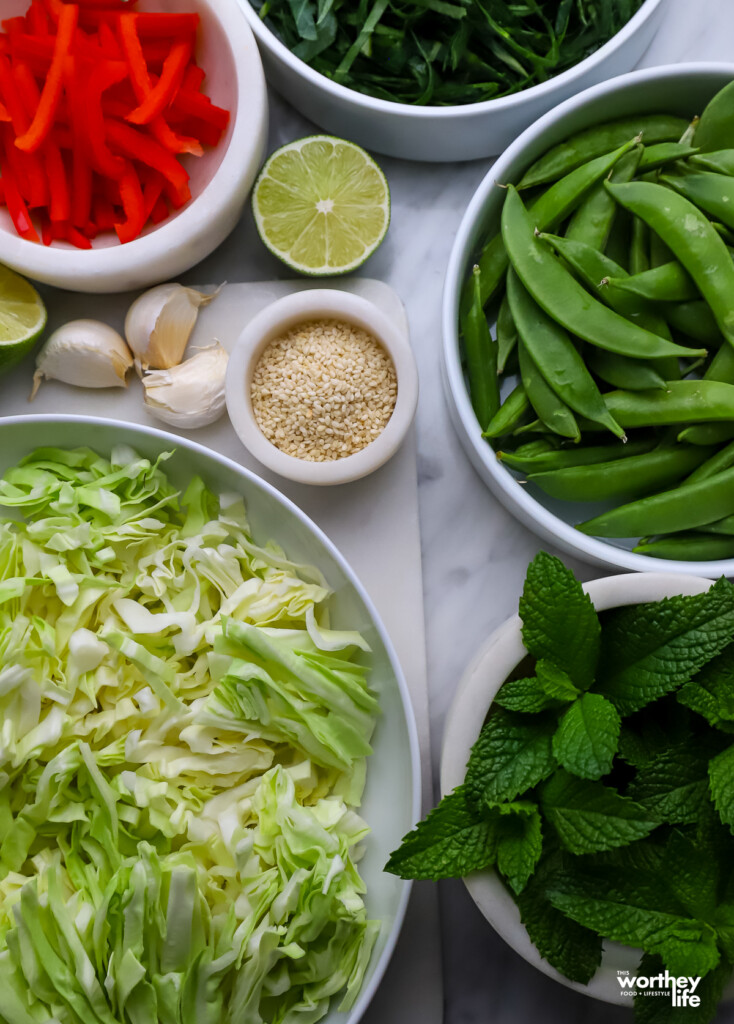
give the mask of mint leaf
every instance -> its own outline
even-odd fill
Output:
[[[709,851],[678,830],[673,830],[666,842],[661,871],[666,884],[676,898],[691,916],[709,920],[716,907],[719,878],[719,866],[715,856],[711,856]]]
[[[540,552],[528,568],[523,594],[520,600],[520,613],[523,623],[522,635],[527,650],[537,659],[548,660],[565,672],[576,686],[582,689],[588,688],[593,680],[598,658],[601,629],[597,615],[590,600],[573,574],[560,560],[544,552]]]
[[[534,871],[542,851],[542,826],[541,817],[536,805],[528,801],[501,805],[498,809],[501,815],[497,831],[497,867],[516,894],[523,891]]]
[[[480,817],[467,802],[465,788],[461,786],[444,798],[412,832],[405,836],[400,847],[391,854],[385,870],[402,878],[438,880],[444,878],[462,877],[474,871],[481,870],[494,863],[496,855],[495,833],[497,816]]]
[[[640,769],[627,790],[627,795],[645,808],[646,815],[661,823],[680,824],[690,824],[696,821],[701,807],[708,797],[709,780],[708,773],[708,758],[701,746],[697,748],[690,744],[682,744],[668,749],[648,760]]]
[[[712,926],[716,929],[718,937],[719,945],[727,959],[734,962],[734,904],[730,903],[723,903],[716,908],[712,916],[711,921]]]
[[[640,805],[599,782],[582,779],[559,769],[541,790],[541,807],[545,816],[555,828],[564,846],[572,853],[581,854],[607,850],[630,843],[647,835],[657,824]]]
[[[688,1024],[708,1024],[714,1017],[726,983],[731,975],[731,966],[723,961],[719,966],[701,979],[694,992],[700,999],[700,1005],[696,1007],[688,1006],[682,1009],[672,1006],[670,990],[653,990],[654,996],[640,992],[634,1000],[634,1016],[635,1024],[680,1024],[681,1020]],[[660,957],[644,954],[637,972],[639,976],[651,978],[664,974],[665,967]]]
[[[557,708],[577,697],[580,691],[575,687],[567,675],[550,662],[542,660],[537,662],[535,677],[506,681],[495,698],[495,702],[509,711],[527,713],[535,713],[552,708]]]
[[[705,718],[712,726],[730,730],[734,729],[734,656],[730,646],[720,655],[705,665],[694,679],[682,687],[676,696],[679,702]]]
[[[670,972],[677,975],[703,976],[716,967],[720,959],[714,930],[707,924],[668,910],[657,909],[655,896],[644,886],[637,892],[633,880],[624,879],[616,885],[607,878],[577,876],[573,878],[567,875],[559,878],[548,887],[548,897],[553,905],[572,919],[611,940],[643,948],[646,952],[659,954]]]
[[[734,831],[734,743],[709,762],[709,776],[710,790],[714,805],[723,823],[727,825]]]
[[[540,659],[536,665],[536,673],[542,688],[549,696],[563,702],[573,701],[581,692],[573,683],[567,673],[548,660]]]
[[[602,952],[602,940],[597,934],[571,920],[555,908],[545,896],[541,887],[533,882],[515,900],[520,911],[521,919],[540,955],[550,963],[552,967],[571,980],[586,985],[600,966]]]
[[[557,765],[552,752],[552,737],[555,730],[555,719],[550,716],[538,716],[530,720],[517,717],[499,708],[491,714],[472,750],[465,781],[468,799],[476,805],[500,803],[507,800],[512,800],[536,785],[550,774]]]
[[[606,695],[623,715],[631,714],[687,682],[710,660],[720,653],[731,641],[734,630],[734,587],[722,578],[705,594],[672,598],[657,602],[612,611],[605,623],[595,690]]]
[[[568,771],[583,778],[598,779],[610,772],[617,748],[621,724],[621,719],[613,705],[600,694],[585,693],[572,704],[562,717],[553,739],[553,753],[561,765]]]

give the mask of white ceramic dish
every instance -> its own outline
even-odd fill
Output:
[[[471,748],[478,737],[494,697],[502,684],[527,654],[522,642],[520,617],[515,615],[492,634],[468,667],[460,683],[448,714],[443,743],[440,786],[443,797],[463,782]],[[532,966],[569,988],[602,1001],[624,1006],[616,974],[620,971],[635,973],[641,955],[639,951],[614,943],[605,943],[601,965],[588,985],[571,982],[553,968],[540,955],[522,924],[517,906],[497,874],[492,871],[474,873],[465,880],[466,887],[482,914],[504,940]],[[584,587],[598,611],[621,606],[657,601],[667,597],[702,593],[711,586],[711,581],[699,577],[650,573],[614,576],[589,582]],[[730,983],[724,997],[734,999],[734,983]]]
[[[468,105],[445,107],[420,107],[373,98],[342,86],[315,71],[295,56],[262,21],[248,0],[240,0],[257,39],[269,81],[296,109],[329,132],[346,137],[372,150],[399,158],[424,161],[470,160],[499,154],[533,121],[562,101],[588,87],[633,68],[649,45],[664,15],[665,0],[646,0],[626,26],[602,47],[579,64],[546,82],[511,96]]]
[[[408,339],[376,305],[361,297],[341,290],[318,289],[296,292],[269,305],[247,325],[231,354],[227,370],[226,391],[227,409],[234,428],[243,444],[259,462],[281,476],[302,483],[317,485],[343,484],[359,479],[375,471],[392,457],[403,442],[414,419],[418,396],[418,375],[415,360]],[[282,452],[264,436],[254,416],[251,400],[251,385],[253,373],[261,354],[271,341],[301,323],[320,319],[341,319],[363,328],[380,342],[392,358],[398,380],[398,395],[393,413],[383,432],[363,450],[341,459],[319,463],[302,460]]]
[[[689,116],[699,113],[705,104],[725,84],[734,78],[734,64],[692,64],[651,69],[632,73],[593,88],[558,107],[529,128],[493,166],[477,190],[462,220],[447,268],[443,304],[443,367],[445,388],[450,414],[461,442],[478,473],[505,507],[541,538],[575,556],[606,567],[631,570],[683,572],[714,577],[734,574],[734,559],[705,562],[688,562],[657,559],[633,553],[623,541],[608,541],[586,536],[574,528],[574,524],[597,514],[597,506],[581,505],[553,500],[537,488],[519,483],[517,477],[499,463],[490,445],[483,439],[467,393],[459,352],[458,313],[461,289],[470,265],[485,240],[498,229],[504,194],[497,183],[517,182],[526,168],[549,148],[578,131],[605,120],[637,114],[660,112]]]
[[[194,442],[160,431],[140,426],[83,416],[25,416],[0,419],[0,474],[37,446],[93,446],[103,452],[122,442],[152,458],[165,450],[177,449],[175,456],[166,463],[166,472],[183,484],[198,473],[216,490],[243,494],[255,539],[276,539],[294,559],[319,567],[339,597],[333,603],[333,622],[337,628],[348,625],[363,632],[371,647],[368,658],[373,684],[379,689],[382,713],[373,742],[374,753],[369,762],[367,786],[361,812],[372,828],[360,868],[369,889],[366,899],[369,915],[383,922],[364,987],[355,1007],[346,1015],[333,1008],[324,1024],[357,1024],[375,992],[394,948],[403,919],[410,885],[381,871],[389,855],[420,814],[420,768],[416,727],[408,690],[390,640],[369,597],[340,553],[312,521],[274,488],[244,468]]]
[[[204,92],[218,105],[232,111],[228,129],[217,148],[207,148],[202,158],[186,157],[186,165],[191,177],[192,201],[157,227],[148,227],[141,237],[122,246],[113,232],[104,232],[94,241],[92,250],[81,251],[62,241],[48,247],[18,237],[6,209],[0,207],[0,262],[35,280],[73,291],[101,293],[133,290],[174,278],[205,258],[230,234],[239,219],[263,155],[267,129],[267,96],[264,76],[256,45],[237,0],[139,0],[139,11],[198,12],[201,17],[196,56],[206,73]],[[2,0],[3,18],[26,13],[29,0]]]

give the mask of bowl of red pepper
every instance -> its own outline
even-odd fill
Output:
[[[0,24],[0,261],[35,280],[74,291],[117,292],[141,288],[179,275],[210,254],[236,226],[262,158],[267,130],[267,95],[257,47],[237,0],[3,0],[4,19]]]

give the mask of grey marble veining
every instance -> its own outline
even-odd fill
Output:
[[[470,466],[449,424],[440,379],[441,297],[444,272],[455,233],[471,195],[491,164],[487,162],[429,165],[380,159],[391,185],[394,218],[386,242],[363,272],[391,283],[406,303],[421,377],[421,396],[418,417],[420,493],[425,602],[434,751],[438,761],[444,717],[460,676],[475,650],[495,627],[515,610],[526,566],[540,547],[538,540],[510,516],[487,491]],[[593,1001],[567,990],[535,971],[509,949],[483,920],[459,882],[441,886],[447,1024],[622,1024],[631,1020],[628,1011]],[[647,66],[703,60],[734,61],[734,0],[668,0],[664,23],[641,64]],[[189,280],[218,280],[226,273],[230,280],[263,280],[284,275],[283,268],[259,245],[249,213],[220,251],[189,274]],[[316,130],[273,95],[269,149]],[[596,568],[579,564],[572,566],[584,580],[601,574]],[[734,1005],[721,1010],[717,1024],[734,1024]]]

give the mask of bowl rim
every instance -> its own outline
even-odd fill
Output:
[[[470,104],[446,106],[416,106],[369,96],[335,82],[318,72],[292,53],[263,21],[249,0],[239,0],[245,10],[245,15],[258,41],[291,69],[315,86],[323,89],[337,98],[368,111],[421,120],[426,119],[464,119],[487,112],[510,111],[520,106],[527,100],[540,99],[571,84],[628,42],[665,0],[645,0],[629,21],[613,36],[597,50],[569,69],[546,81],[511,95]]]
[[[235,344],[228,363],[226,381],[227,410],[234,429],[241,442],[260,463],[280,476],[302,483],[316,485],[339,485],[363,478],[384,465],[396,452],[404,440],[414,420],[418,398],[418,373],[415,358],[408,338],[375,303],[363,297],[338,289],[318,288],[298,291],[271,302],[249,322]],[[398,383],[397,399],[390,419],[377,438],[360,451],[340,459],[322,463],[303,460],[281,451],[264,436],[254,416],[250,393],[252,375],[258,360],[269,343],[290,328],[315,318],[341,319],[352,322],[371,333],[392,359]]]
[[[416,720],[405,676],[392,641],[371,598],[348,561],[318,525],[290,499],[271,484],[250,470],[224,455],[193,440],[164,430],[132,422],[95,416],[68,414],[31,414],[0,417],[0,428],[35,422],[49,425],[61,422],[89,426],[91,437],[95,426],[119,428],[159,440],[161,444],[186,449],[217,463],[247,480],[250,485],[264,493],[291,513],[308,532],[313,535],[349,582],[364,605],[385,649],[398,688],[408,735],[412,779],[411,806],[412,823],[420,818],[422,791],[420,747]],[[410,881],[401,880],[402,886],[391,929],[369,980],[364,986],[354,1006],[345,1016],[346,1024],[357,1024],[366,1010],[380,985],[393,954],[403,925],[412,886]]]
[[[444,384],[455,428],[472,461],[480,464],[492,480],[490,488],[511,513],[528,527],[576,556],[599,565],[641,572],[669,572],[713,577],[734,574],[734,558],[693,562],[657,558],[635,553],[598,538],[583,534],[547,508],[526,490],[496,458],[493,449],[482,441],[464,380],[459,353],[457,317],[469,240],[482,215],[482,209],[498,178],[547,128],[598,99],[635,84],[642,88],[649,82],[693,78],[703,75],[734,79],[734,62],[694,62],[680,65],[667,65],[633,71],[591,87],[565,101],[541,117],[525,130],[490,168],[473,195],[459,225],[448,262],[444,282],[442,313],[442,367]]]
[[[509,674],[528,653],[522,642],[520,616],[514,614],[497,627],[484,642],[471,660],[461,678],[447,715],[441,752],[440,773],[440,797],[446,795],[463,782],[471,747],[477,738],[497,692]],[[619,990],[614,984],[618,969],[629,970],[637,965],[629,961],[632,947],[605,942],[602,964],[587,985],[569,980],[542,958],[521,922],[519,911],[508,890],[495,871],[491,869],[475,873],[463,879],[469,894],[486,920],[506,943],[532,966],[550,978],[583,995],[619,1006]],[[598,578],[582,585],[598,611],[634,604],[647,603],[680,594],[692,595],[704,592],[714,586],[711,579],[693,575],[659,572],[655,573],[627,573]]]

